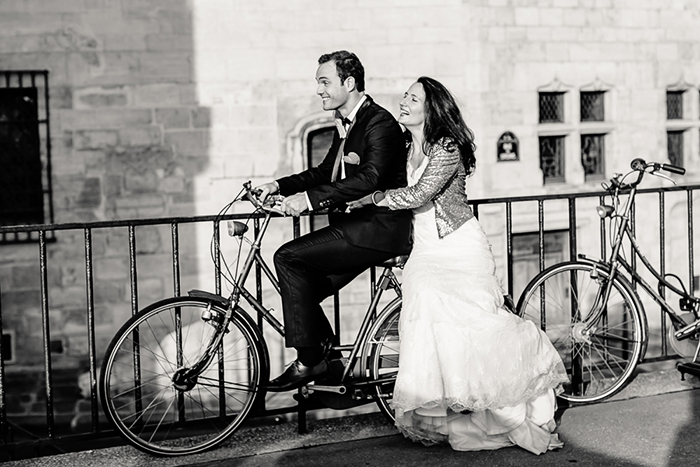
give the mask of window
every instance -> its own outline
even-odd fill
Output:
[[[540,168],[543,174],[545,184],[550,183],[565,182],[564,163],[564,146],[565,136],[545,136],[539,138],[540,156]]]
[[[16,355],[15,348],[15,335],[14,330],[7,330],[2,333],[1,339],[2,363],[14,363]]]
[[[679,119],[683,119],[683,91],[667,91],[666,95],[667,113],[667,120]]]
[[[581,163],[583,168],[586,181],[601,179],[605,177],[604,158],[604,150],[605,134],[585,134],[581,136]]]
[[[580,95],[580,118],[581,122],[580,149],[581,165],[583,169],[585,182],[599,180],[605,178],[605,141],[608,130],[605,124],[605,101],[606,91],[600,89],[601,84],[597,83],[594,90],[581,90]]]
[[[539,126],[537,131],[539,139],[539,162],[544,184],[557,183],[568,183],[579,185],[589,182],[598,182],[606,176],[606,152],[615,151],[614,123],[610,122],[610,115],[614,116],[614,87],[597,78],[592,82],[582,85],[577,91],[571,86],[562,83],[555,78],[552,82],[537,88],[539,103]]]
[[[314,167],[320,164],[326,155],[332,143],[335,126],[331,126],[318,129],[310,132],[307,137],[307,167]],[[313,231],[328,226],[327,215],[310,215],[310,230]]]
[[[539,123],[557,123],[564,122],[564,92],[539,92]]]
[[[0,226],[49,223],[54,221],[51,200],[50,153],[48,122],[48,72],[0,72],[0,168]],[[8,243],[35,240],[18,234],[9,233],[0,235],[0,243]]]
[[[601,91],[589,92],[584,91],[580,93],[580,112],[581,122],[600,122],[604,121],[604,92]]]
[[[683,152],[684,148],[683,141],[683,131],[667,131],[667,147],[668,159],[670,164],[683,167]]]

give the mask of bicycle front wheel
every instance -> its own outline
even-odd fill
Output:
[[[395,419],[394,411],[392,406],[393,392],[399,364],[399,322],[401,307],[401,301],[398,297],[382,311],[377,319],[368,336],[367,348],[369,374],[375,385],[375,400],[381,412],[393,423]]]
[[[241,309],[235,312],[221,344],[213,350],[214,356],[210,364],[196,376],[187,372],[201,358],[216,328],[202,317],[227,311],[212,300],[201,298],[177,297],[152,304],[127,321],[112,340],[103,360],[100,378],[100,394],[105,414],[124,439],[138,449],[156,455],[176,456],[200,452],[213,447],[225,440],[240,425],[262,395],[259,388],[269,377],[269,362],[266,347],[258,331]]]
[[[611,397],[625,386],[645,352],[647,340],[647,324],[642,305],[627,279],[619,276],[613,279],[609,296],[597,321],[591,323],[593,306],[609,281],[609,273],[606,268],[588,263],[575,261],[555,265],[543,271],[530,282],[521,296],[517,309],[520,316],[533,322],[545,332],[562,359],[570,379],[560,397],[571,402],[592,403]]]

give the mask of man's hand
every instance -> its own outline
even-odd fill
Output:
[[[373,204],[372,198],[372,194],[370,194],[358,200],[352,201],[347,203],[347,207],[346,212],[348,212],[355,209],[358,209],[367,205]]]
[[[306,200],[304,193],[298,193],[293,195],[289,196],[284,199],[279,207],[280,210],[289,215],[298,216],[304,211],[308,208]]]
[[[278,193],[279,189],[278,185],[274,182],[270,182],[259,186],[253,189],[261,203],[264,203],[269,195]]]

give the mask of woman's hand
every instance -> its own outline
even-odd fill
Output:
[[[358,209],[367,205],[373,204],[372,198],[372,194],[370,194],[358,200],[352,201],[347,203],[347,207],[346,212],[348,212],[355,209]]]

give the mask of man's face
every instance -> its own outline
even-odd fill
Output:
[[[322,98],[323,110],[338,110],[347,103],[350,91],[349,86],[352,79],[350,78],[346,79],[345,83],[341,84],[334,61],[328,61],[319,66],[316,73],[317,89],[317,94]]]

